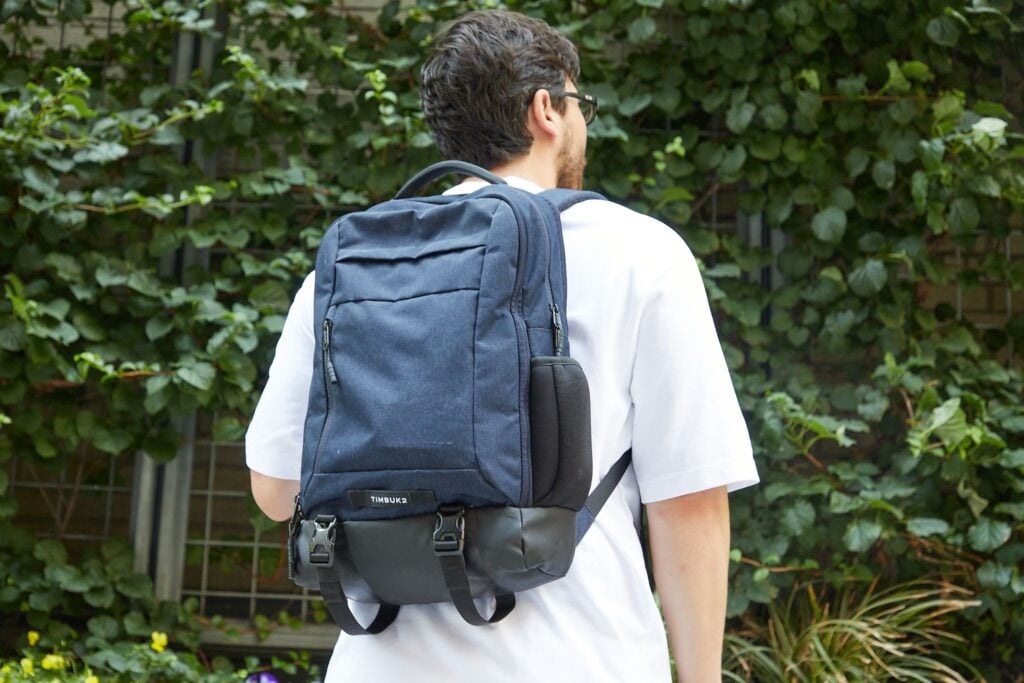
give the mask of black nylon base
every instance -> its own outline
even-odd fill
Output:
[[[527,590],[564,576],[571,564],[575,549],[576,511],[558,507],[532,508],[493,507],[466,510],[465,544],[464,551],[470,588],[474,598],[488,597]],[[365,521],[344,521],[342,525],[348,552],[339,549],[335,554],[333,569],[348,598],[361,602],[386,602],[394,605],[451,602],[439,559],[433,548],[433,534],[438,515],[429,514],[400,519]],[[311,520],[303,520],[294,539],[294,579],[302,587],[319,589],[318,572],[309,564],[309,546],[316,524]]]

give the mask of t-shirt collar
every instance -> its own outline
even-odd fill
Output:
[[[455,186],[444,192],[444,195],[452,195],[469,194],[489,184],[484,181],[477,180],[473,181],[465,181],[460,184]],[[528,180],[517,176],[506,176],[502,178],[511,186],[533,193],[539,193],[543,191],[543,188]]]

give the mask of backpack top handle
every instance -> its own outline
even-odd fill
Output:
[[[424,169],[411,178],[399,191],[393,199],[402,199],[411,197],[431,183],[449,174],[455,174],[478,177],[492,184],[506,185],[507,184],[502,178],[479,166],[465,162],[451,160],[436,163]]]

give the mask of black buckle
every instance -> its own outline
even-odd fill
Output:
[[[309,547],[309,562],[313,565],[329,567],[333,566],[337,519],[333,516],[319,515],[314,520],[315,529]]]
[[[465,509],[461,506],[442,506],[437,513],[437,522],[433,535],[433,547],[435,555],[454,555],[463,553],[465,534]]]

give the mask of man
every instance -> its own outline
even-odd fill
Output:
[[[633,448],[633,464],[578,548],[568,576],[517,596],[518,607],[494,627],[466,625],[451,604],[405,606],[391,628],[376,636],[339,638],[327,675],[327,681],[493,682],[498,681],[669,681],[670,669],[664,626],[649,587],[635,526],[643,503],[648,515],[654,574],[680,681],[705,683],[719,680],[726,597],[729,542],[728,491],[758,482],[748,436],[719,345],[697,265],[681,239],[664,224],[610,202],[586,200],[562,215],[568,275],[568,315],[571,350],[590,380],[595,484],[624,450]],[[464,15],[436,39],[434,52],[422,69],[422,107],[442,155],[489,168],[514,186],[533,192],[555,187],[581,188],[585,161],[586,125],[593,115],[594,102],[576,90],[580,64],[573,44],[542,22],[508,11],[483,11]],[[273,519],[288,519],[298,484],[303,423],[315,349],[311,276],[297,294],[283,331],[267,385],[246,438],[255,501]],[[482,185],[472,178],[449,192],[468,193]]]

